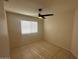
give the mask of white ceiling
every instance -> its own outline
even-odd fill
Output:
[[[73,10],[75,7],[75,3],[76,5],[75,0],[10,0],[6,2],[4,2],[4,8],[8,11],[16,12],[19,13],[32,16],[37,16],[38,14],[38,10],[39,8],[43,8],[43,13],[51,13],[64,12],[69,10]]]

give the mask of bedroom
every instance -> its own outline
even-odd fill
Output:
[[[1,38],[0,45],[0,57],[11,57],[11,59],[43,59],[69,59],[67,58],[75,59],[76,56],[77,59],[77,0],[10,0],[6,1],[0,0],[0,40]],[[39,12],[38,9],[41,8],[43,9],[41,13],[44,14],[54,14],[53,16],[45,17],[45,19],[42,19],[38,17]],[[73,58],[69,55],[72,55],[72,53],[74,57]],[[57,57],[53,57],[56,53]],[[23,22],[27,23],[23,25]],[[24,25],[29,25],[24,27],[23,27]],[[28,31],[24,31],[24,29],[26,30]],[[61,51],[61,52],[58,51],[62,50]],[[62,56],[63,54],[63,58]]]

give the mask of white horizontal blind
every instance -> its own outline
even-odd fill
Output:
[[[21,33],[23,34],[34,33],[38,32],[38,22],[34,21],[27,21],[21,20]]]

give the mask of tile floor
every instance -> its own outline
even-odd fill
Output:
[[[71,53],[66,50],[63,49],[55,45],[53,45],[45,41],[38,41],[40,42],[35,42],[28,45],[25,45],[21,47],[15,48],[11,50],[11,59],[76,59]]]

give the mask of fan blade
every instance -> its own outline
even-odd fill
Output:
[[[44,16],[53,16],[55,14],[47,14],[45,15],[41,15]]]

